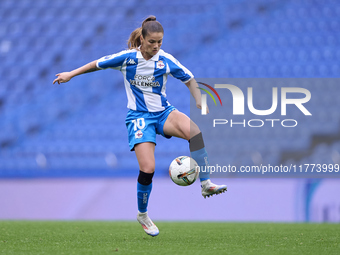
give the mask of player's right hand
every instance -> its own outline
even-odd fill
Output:
[[[54,84],[57,82],[58,84],[63,83],[65,83],[69,81],[72,77],[73,76],[69,73],[71,72],[63,72],[55,75],[58,77],[53,81],[53,85]]]

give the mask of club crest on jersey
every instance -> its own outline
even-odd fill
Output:
[[[159,60],[156,65],[158,69],[163,69],[165,65],[162,60]]]
[[[143,134],[144,133],[140,130],[138,130],[135,134],[135,138],[138,139],[142,138]]]

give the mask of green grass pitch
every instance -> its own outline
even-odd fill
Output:
[[[23,254],[27,255],[32,254],[36,255],[41,254],[153,254],[266,254],[340,254],[340,224],[295,224],[273,223],[236,223],[214,222],[155,222],[161,231],[158,237],[147,236],[138,222],[132,222],[80,221],[0,221],[0,254]]]

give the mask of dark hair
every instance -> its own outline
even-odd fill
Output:
[[[136,29],[131,33],[129,38],[128,41],[128,48],[130,49],[137,48],[141,45],[140,36],[142,35],[144,39],[149,33],[159,32],[164,33],[164,31],[162,25],[157,21],[155,16],[150,16],[142,22],[142,26]]]

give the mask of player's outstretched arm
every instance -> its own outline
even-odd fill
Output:
[[[78,75],[95,71],[100,70],[96,65],[97,60],[96,60],[87,64],[72,71],[68,72],[64,72],[56,74],[57,77],[53,82],[54,85],[57,81],[58,84],[67,82],[74,77]]]
[[[196,103],[196,107],[199,109],[201,109],[202,108],[201,103],[201,92],[197,83],[195,79],[194,78],[189,81],[190,82],[185,83],[186,85],[189,89],[191,94],[194,98]],[[209,110],[207,106],[207,113],[209,113]]]

